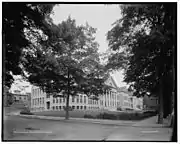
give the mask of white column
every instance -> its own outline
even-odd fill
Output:
[[[117,91],[115,95],[116,97],[116,102],[115,100],[116,106],[117,108],[117,100],[118,102],[117,95]]]
[[[84,96],[85,95],[81,94],[82,98],[82,105],[84,105]]]
[[[113,107],[115,107],[115,93],[113,91]]]
[[[110,101],[111,91],[109,91],[108,104],[109,107],[110,105]]]
[[[104,103],[103,101],[104,106],[108,106],[106,105],[105,104],[106,104],[107,100],[107,89],[106,91],[104,99]]]
[[[107,91],[105,91],[103,102],[103,106],[105,107],[106,98],[107,94]]]
[[[112,91],[110,91],[110,107],[112,107],[112,99],[113,101],[112,96]]]
[[[114,92],[110,91],[110,107],[112,107],[112,103],[113,99],[112,100],[113,96],[112,98],[113,94],[113,93]]]
[[[106,98],[107,94],[107,91],[105,91],[103,98],[103,107],[105,107]]]

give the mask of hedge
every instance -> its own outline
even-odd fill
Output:
[[[29,110],[25,109],[27,110],[23,110],[19,113],[21,114],[28,115],[35,115],[29,111],[31,110]]]
[[[149,112],[137,113],[139,112],[133,113],[127,113],[123,112],[125,113],[113,114],[107,113],[103,112],[105,113],[101,113],[97,115],[95,116],[97,117],[90,116],[92,115],[84,115],[84,118],[92,118],[103,119],[118,120],[141,120],[149,117],[157,115],[156,114],[156,112]]]

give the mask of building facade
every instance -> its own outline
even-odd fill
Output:
[[[128,94],[125,94],[127,96],[128,100],[124,102],[124,94],[121,93],[118,88],[118,87],[112,77],[110,77],[106,82],[107,85],[111,86],[111,90],[105,92],[105,94],[100,96],[99,99],[100,100],[94,100],[90,97],[89,97],[84,94],[79,94],[75,97],[71,97],[70,95],[69,101],[69,105],[72,109],[77,110],[105,110],[116,111],[118,107],[124,107],[125,104],[126,106],[126,102],[131,103],[129,100]],[[31,110],[32,112],[45,111],[49,111],[54,110],[58,111],[63,110],[66,106],[66,98],[62,97],[57,97],[55,98],[43,92],[40,88],[33,86],[31,92]],[[127,103],[128,106],[127,107],[130,105],[128,104]]]
[[[121,106],[122,110],[142,110],[143,108],[143,98],[138,98],[134,96],[133,97],[133,93],[128,91],[126,87],[120,87],[118,91],[120,93],[121,97]]]
[[[15,90],[14,93],[12,93],[14,101],[15,102],[23,102],[25,104],[29,104],[31,96],[30,97],[30,93],[24,94],[20,93],[20,91],[19,90]]]

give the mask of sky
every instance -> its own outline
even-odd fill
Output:
[[[56,24],[60,23],[68,18],[68,16],[71,16],[71,18],[75,19],[77,25],[81,25],[87,23],[94,28],[97,28],[96,36],[96,40],[99,44],[100,45],[99,50],[99,52],[105,52],[108,48],[108,43],[106,39],[106,35],[108,31],[112,28],[112,24],[118,19],[121,18],[120,9],[118,5],[113,4],[109,5],[97,4],[98,5],[92,4],[94,5],[86,4],[61,4],[59,5],[54,7],[53,12],[54,10],[54,14],[50,17],[52,17],[54,23]],[[123,75],[121,71],[117,71],[112,74],[112,75],[115,81],[119,87],[124,86],[126,86],[126,83],[122,82],[123,80]],[[12,87],[12,91],[22,86],[22,82],[17,81]],[[31,91],[31,85],[30,87],[25,89],[26,93]],[[25,82],[24,85],[29,85],[29,83]],[[20,77],[15,77],[18,78]]]

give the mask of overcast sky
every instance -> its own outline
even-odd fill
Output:
[[[100,46],[99,48],[99,52],[105,52],[108,48],[108,44],[106,40],[106,35],[108,31],[112,28],[112,24],[118,19],[121,17],[119,5],[110,5],[96,4],[98,5],[92,4],[93,5],[87,4],[61,4],[59,5],[54,7],[54,13],[52,16],[53,20],[55,24],[61,23],[62,21],[67,19],[69,15],[72,18],[76,20],[77,25],[81,25],[86,23],[86,22],[91,26],[95,28],[97,28],[96,39]],[[123,77],[122,72],[114,72],[113,77],[119,87],[127,85],[123,82],[122,83]],[[12,90],[18,89],[17,88],[17,86],[21,86],[22,84],[22,82],[18,83],[18,81],[16,84],[12,86]],[[26,89],[27,93],[31,91],[30,87]],[[28,85],[28,83],[25,83],[25,85]]]

